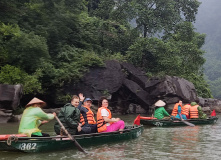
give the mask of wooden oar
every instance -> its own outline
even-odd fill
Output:
[[[61,128],[72,141],[74,141],[75,145],[78,149],[80,151],[86,154],[86,153],[82,147],[80,145],[74,138],[74,137],[69,134],[69,133],[65,128],[61,122],[58,118],[59,117],[55,116],[56,119],[61,127]]]
[[[191,126],[192,127],[196,126],[195,125],[182,119],[182,115],[179,113],[178,113],[181,119],[177,118],[175,119],[179,119],[179,120],[187,125]]]

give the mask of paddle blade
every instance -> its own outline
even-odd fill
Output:
[[[214,109],[211,114],[211,116],[216,116],[216,113]]]
[[[135,125],[140,125],[140,114],[139,114],[134,121],[134,125],[137,124]]]
[[[183,121],[184,123],[192,127],[196,126],[195,125],[186,121]]]

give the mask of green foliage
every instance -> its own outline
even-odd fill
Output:
[[[111,13],[114,8],[115,4],[114,0],[100,0],[96,2],[97,1],[91,0],[89,2],[89,13],[91,16],[95,16],[105,20],[110,19],[110,17]]]
[[[120,62],[124,62],[127,61],[127,57],[118,52],[119,53],[115,53],[108,56],[110,57],[106,57],[103,59],[108,60],[116,60]]]
[[[6,66],[1,67],[0,74],[0,83],[5,84],[22,84],[24,88],[24,94],[30,94],[30,93],[34,94],[38,93],[42,93],[42,90],[40,82],[38,81],[38,77],[41,75],[38,73],[37,72],[32,75],[29,75],[25,72],[20,69],[13,66],[8,65],[4,65]]]
[[[199,1],[191,1],[181,0],[177,1],[169,0],[130,0],[126,1],[104,0],[30,0],[10,1],[2,0],[0,3],[1,8],[0,13],[5,13],[0,18],[0,38],[0,60],[1,72],[0,83],[9,83],[11,84],[22,83],[25,89],[25,94],[33,94],[40,93],[51,94],[54,90],[60,95],[64,86],[72,82],[77,82],[90,67],[103,66],[105,60],[109,60],[128,61],[144,69],[148,75],[173,75],[183,77],[193,74],[197,77],[196,80],[188,78],[197,84],[197,89],[202,96],[210,95],[206,90],[202,74],[202,66],[204,62],[203,53],[200,49],[204,43],[205,35],[200,34],[195,32],[190,22],[194,22],[199,4]],[[129,22],[135,19],[137,27],[133,28]],[[161,33],[161,39],[152,36],[157,33]],[[67,99],[63,97],[55,94],[55,96],[60,97],[62,101]]]
[[[14,111],[13,109],[13,115],[18,115],[22,114],[25,108],[21,107],[17,107]]]
[[[207,82],[205,80],[203,76],[204,75],[198,75],[193,73],[188,75],[182,78],[186,78],[184,79],[191,81],[194,85],[196,89],[197,93],[199,97],[208,98],[213,98],[211,91],[209,88],[209,86]]]
[[[26,34],[28,33],[21,32],[21,36],[17,37],[13,37],[7,44],[6,46],[9,54],[8,57],[8,63],[12,65],[20,67],[28,73],[33,73],[41,64],[41,59],[48,59],[49,57],[48,49],[47,46],[45,38],[42,37],[34,34],[33,32]]]
[[[197,73],[201,71],[202,66],[205,61],[203,57],[203,52],[200,48],[199,42],[202,41],[203,35],[202,36],[197,33],[193,32],[193,26],[186,22],[178,25],[175,29],[173,34],[170,33],[161,40],[157,38],[140,38],[129,48],[128,55],[128,59],[134,64],[145,69],[146,71],[154,74],[158,74],[163,73],[169,75],[179,76],[186,75],[193,73],[197,74]]]
[[[5,25],[5,24],[0,22],[0,66],[2,66],[6,64],[7,64],[9,55],[7,45],[8,41],[9,41],[14,37],[19,37],[20,35],[20,27],[19,29],[18,25]]]
[[[140,38],[129,48],[127,56],[129,61],[138,66],[143,68],[147,72],[149,76],[166,76],[164,75],[177,76],[182,77],[194,83],[197,90],[198,95],[205,97],[212,97],[209,87],[204,78],[202,74],[203,72],[202,67],[205,61],[203,57],[204,52],[200,49],[204,42],[205,36],[195,32],[193,27],[190,22],[185,22],[177,25],[174,30],[174,34],[170,33],[164,36],[162,40],[155,38]]]
[[[90,67],[98,66],[102,66],[104,65],[103,61],[99,56],[92,52],[90,52],[80,49],[66,45],[62,48],[60,53],[59,53],[55,59],[55,63],[48,61],[45,60],[41,61],[41,65],[40,69],[42,74],[41,80],[45,87],[54,86],[61,87],[65,84],[69,83],[72,81],[78,81],[88,69]]]
[[[57,103],[62,103],[63,104],[68,102],[72,102],[71,101],[72,96],[69,94],[65,94],[67,95],[59,95],[57,99]]]
[[[158,32],[162,32],[163,31],[167,33],[171,31],[172,31],[174,26],[182,21],[188,21],[192,22],[195,20],[195,16],[198,10],[198,9],[200,2],[196,1],[191,1],[181,0],[177,1],[171,0],[141,0],[143,1],[137,0],[132,0],[131,3],[131,9],[134,14],[134,18],[136,19],[137,26],[142,32],[143,30],[143,36],[145,37],[153,34]]]

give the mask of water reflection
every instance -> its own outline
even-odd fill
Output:
[[[170,147],[172,155],[171,157],[175,159],[176,157],[175,155],[179,154],[181,158],[182,157],[187,157],[185,156],[192,152],[193,148],[196,148],[200,141],[200,136],[199,134],[200,130],[200,126],[196,126],[194,127],[186,127],[182,129],[173,130],[175,131],[171,134],[172,136],[171,141],[171,145]]]

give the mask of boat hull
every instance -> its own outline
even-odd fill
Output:
[[[77,148],[76,147],[73,141],[67,138],[57,138],[53,137],[53,139],[43,139],[45,140],[39,139],[34,139],[34,136],[33,139],[24,139],[16,141],[11,141],[10,143],[12,144],[7,144],[7,141],[0,141],[0,151],[12,151],[33,152],[46,152],[62,150],[73,148]],[[134,126],[136,127],[131,126],[130,128],[125,130],[123,133],[117,132],[98,133],[90,134],[78,135],[74,136],[75,140],[82,146],[88,146],[100,144],[105,144],[114,142],[118,142],[133,139],[139,137],[143,131],[143,126]]]
[[[162,127],[179,126],[187,126],[186,124],[178,120],[159,120],[155,119],[151,120],[144,119],[140,119],[140,123],[144,125],[154,126],[158,127]],[[186,121],[191,123],[195,125],[199,125],[212,124],[216,123],[218,119],[218,117],[211,117],[207,119],[196,119],[186,120]]]

